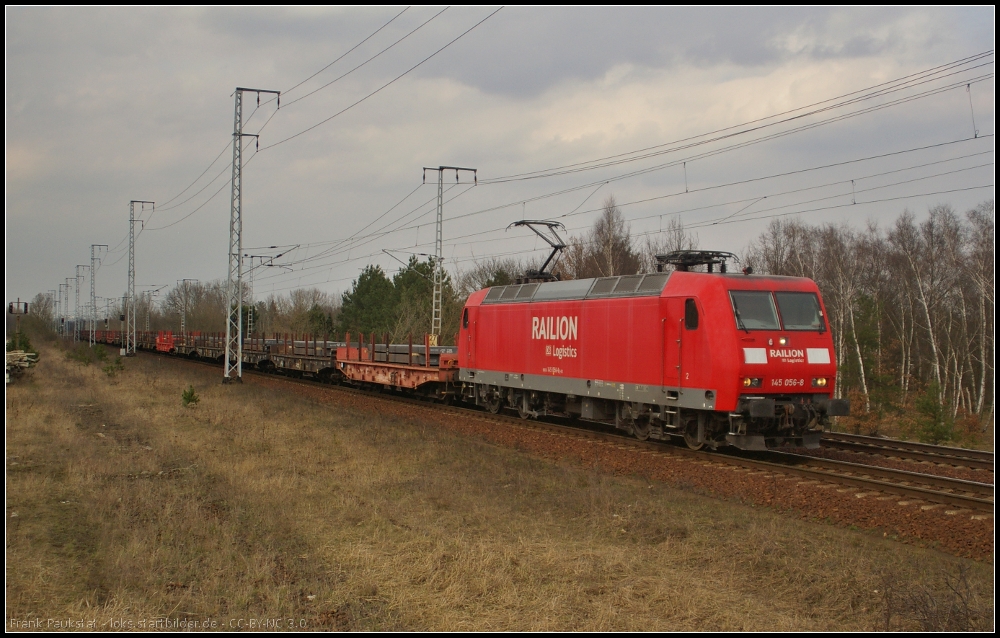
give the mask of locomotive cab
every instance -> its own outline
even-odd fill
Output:
[[[832,340],[819,293],[812,281],[807,279],[779,277],[755,277],[742,282],[738,275],[728,288],[732,322],[738,336],[738,346],[735,353],[740,372],[735,379],[739,387],[736,404],[728,418],[727,442],[741,448],[759,450],[788,444],[818,448],[821,433],[829,424],[829,417],[848,415],[848,401],[833,397],[836,374]]]

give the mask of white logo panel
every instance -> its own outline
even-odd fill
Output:
[[[810,364],[830,364],[831,361],[829,349],[825,348],[807,348],[807,362]]]

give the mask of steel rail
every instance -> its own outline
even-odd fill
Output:
[[[985,483],[915,472],[820,458],[790,453],[774,451],[767,454],[775,457],[779,463],[799,464],[839,473],[854,474],[860,477],[873,477],[899,483],[916,482],[929,486],[973,494],[992,497],[994,493],[994,485]]]
[[[884,437],[878,437],[835,432],[824,432],[823,439],[849,441],[859,443],[917,451],[923,451],[928,453],[959,457],[966,457],[993,462],[995,456],[994,452],[988,451],[962,448],[909,441]]]
[[[858,441],[851,439],[839,438],[846,435],[824,433],[821,443],[823,447],[887,456],[892,456],[905,459],[952,465],[960,465],[975,469],[994,470],[994,462],[992,458],[984,459],[981,454],[993,454],[955,448],[868,437],[862,437],[876,443]],[[921,448],[929,448],[940,451],[928,452]],[[973,452],[976,454],[963,454],[967,452]]]

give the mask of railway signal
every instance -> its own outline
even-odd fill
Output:
[[[19,343],[20,325],[20,319],[22,315],[28,314],[28,302],[21,302],[19,298],[16,302],[9,302],[8,307],[8,314],[15,316],[15,344]]]

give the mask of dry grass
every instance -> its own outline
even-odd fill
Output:
[[[938,597],[943,609],[960,573],[979,628],[992,626],[992,567],[858,533],[815,524],[634,479],[558,465],[440,431],[431,423],[393,421],[379,415],[339,410],[258,385],[222,386],[217,371],[149,356],[127,361],[124,373],[110,379],[97,366],[78,363],[47,349],[31,380],[7,389],[7,625],[35,618],[92,622],[97,629],[118,618],[134,628],[144,621],[214,620],[221,627],[273,618],[310,628],[373,630],[861,630],[885,628],[887,604],[891,629],[927,626],[903,601],[906,595]],[[192,384],[201,403],[185,409],[180,396]],[[896,587],[894,597],[885,597],[885,582],[907,583]]]

